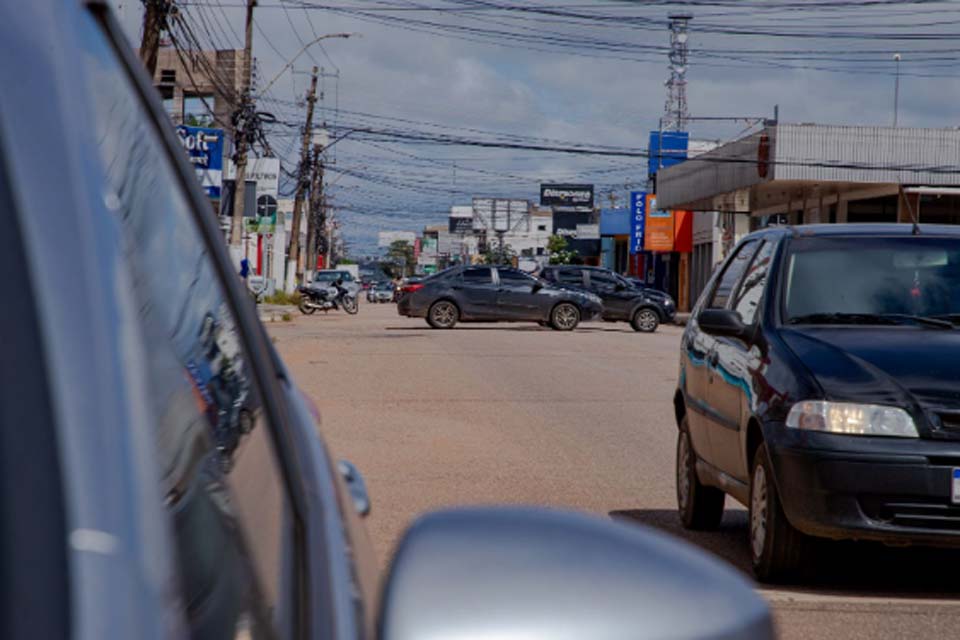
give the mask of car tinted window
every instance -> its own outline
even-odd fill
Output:
[[[953,315],[960,314],[960,238],[926,237],[921,235],[902,237],[864,237],[802,238],[791,240],[786,265],[785,313],[787,321],[823,314],[868,314]]]
[[[462,279],[466,282],[477,284],[491,283],[492,279],[492,271],[490,267],[471,267],[465,269],[462,273]]]
[[[745,274],[732,304],[732,308],[740,313],[742,320],[749,325],[754,323],[765,286],[774,249],[776,244],[768,241],[763,244]]]
[[[757,248],[758,240],[750,240],[741,246],[732,260],[728,263],[717,284],[707,308],[726,308],[729,299],[737,283],[749,264]]]
[[[592,287],[597,289],[608,290],[616,288],[617,282],[616,277],[603,271],[591,270],[589,273],[590,282]]]
[[[575,269],[562,269],[557,274],[557,280],[562,283],[580,285],[584,284],[581,270]]]
[[[75,99],[87,101],[102,183],[95,186],[116,218],[138,309],[139,332],[117,337],[126,341],[142,336],[143,359],[130,365],[144,368],[152,390],[144,409],[156,427],[154,450],[161,473],[158,496],[164,500],[179,560],[180,597],[193,638],[275,637],[273,608],[292,587],[281,568],[290,565],[290,505],[261,404],[257,381],[221,282],[168,153],[117,58],[92,20],[84,26],[84,50],[78,57],[87,90]]]
[[[512,269],[498,269],[498,273],[501,283],[505,284],[526,285],[532,285],[536,280],[531,276],[518,270]]]

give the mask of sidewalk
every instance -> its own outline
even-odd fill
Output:
[[[260,321],[264,323],[275,322],[288,322],[292,321],[294,317],[300,313],[296,306],[290,305],[264,304],[257,304],[257,310]]]

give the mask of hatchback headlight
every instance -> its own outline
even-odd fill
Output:
[[[788,415],[786,425],[791,428],[840,434],[853,435],[906,437],[919,438],[915,423],[911,416],[902,408],[867,404],[820,401],[803,401],[794,405]]]

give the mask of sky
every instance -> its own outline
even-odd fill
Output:
[[[669,70],[669,14],[680,12],[691,14],[687,92],[690,115],[744,118],[735,122],[691,121],[691,137],[725,142],[757,127],[757,118],[771,117],[777,104],[781,122],[890,125],[894,117],[895,53],[900,52],[899,126],[958,127],[960,37],[960,1],[922,0],[688,0],[684,2],[582,0],[258,0],[253,45],[261,88],[306,44],[322,34],[349,33],[351,38],[328,39],[310,47],[278,78],[257,108],[275,114],[280,122],[267,130],[271,146],[290,172],[296,169],[310,67],[323,67],[322,96],[315,121],[326,125],[336,143],[327,153],[329,198],[352,255],[375,253],[378,230],[421,230],[425,225],[445,223],[451,204],[469,204],[475,195],[537,200],[540,182],[563,181],[595,184],[600,206],[625,206],[630,190],[645,186],[647,139],[663,114]],[[239,0],[186,0],[180,4],[181,16],[208,48],[242,48],[244,3]],[[133,44],[139,43],[142,16],[139,1],[113,2]],[[537,146],[537,150],[475,145]]]

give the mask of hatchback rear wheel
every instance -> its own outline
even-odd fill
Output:
[[[774,481],[772,466],[765,444],[761,444],[756,453],[751,476],[749,515],[749,539],[753,571],[760,581],[775,581],[788,577],[803,567],[808,558],[812,540],[792,526],[785,516]]]
[[[725,499],[725,494],[720,489],[704,485],[700,482],[696,472],[696,458],[687,427],[687,420],[684,416],[678,434],[676,464],[676,486],[678,510],[683,526],[688,529],[701,530],[717,529],[722,519]]]

